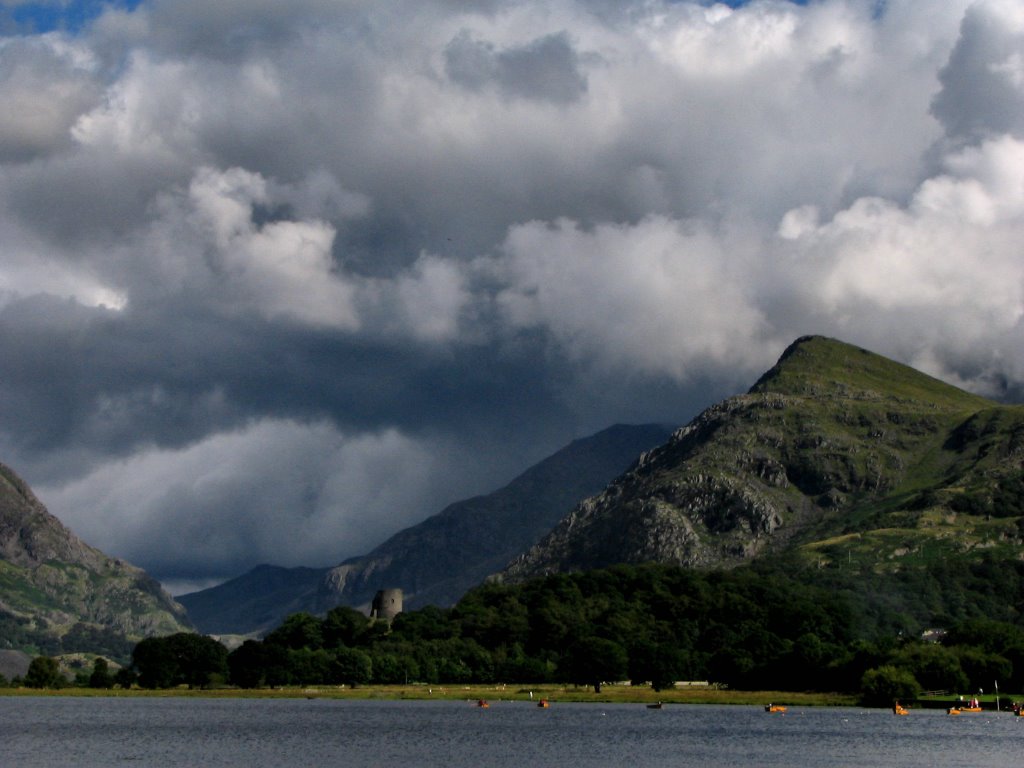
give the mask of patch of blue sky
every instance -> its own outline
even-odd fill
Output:
[[[721,3],[732,8],[739,8],[748,5],[756,0],[701,0],[702,4],[709,5],[716,3]],[[878,18],[884,15],[889,0],[873,0],[871,5],[873,17]],[[787,0],[793,4],[801,6],[805,6],[820,0]],[[694,0],[669,0],[672,2],[691,2]]]
[[[35,2],[25,2],[0,4],[0,31],[16,34],[40,34],[56,30],[64,31],[72,34],[80,32],[101,14],[106,7],[114,7],[133,11],[143,0],[42,0]]]
[[[58,30],[74,34],[81,31],[100,15],[105,7],[111,6],[132,11],[145,0],[28,0],[28,2],[0,3],[0,33],[37,34]],[[673,2],[698,2],[709,5],[720,1],[733,8],[738,8],[749,4],[755,0],[669,0]],[[886,0],[875,0],[875,14],[880,15],[884,11]],[[797,5],[806,5],[814,0],[788,0]]]

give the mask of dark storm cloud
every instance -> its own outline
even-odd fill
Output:
[[[749,386],[795,336],[816,331],[862,344],[979,391],[1007,395],[1024,383],[1024,268],[1018,256],[1023,226],[1024,19],[1011,0],[932,4],[833,0],[805,5],[763,1],[737,8],[693,2],[396,2],[151,0],[131,12],[111,7],[80,33],[0,38],[0,98],[18,107],[0,118],[0,458],[25,474],[54,512],[92,543],[174,580],[223,579],[260,562],[327,564],[354,555],[460,497],[489,490],[571,439],[618,421],[684,421],[708,403]]]

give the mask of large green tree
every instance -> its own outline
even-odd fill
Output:
[[[861,694],[863,703],[869,706],[879,706],[886,707],[891,706],[897,701],[906,702],[914,699],[920,694],[920,684],[908,670],[895,667],[890,664],[866,671],[861,682]]]
[[[147,638],[137,644],[133,653],[133,665],[139,674],[139,684],[145,688],[166,688],[179,685],[187,685],[191,688],[203,687],[228,678],[227,651],[224,646],[212,638],[192,633],[183,632],[160,638]]]
[[[63,687],[67,682],[61,671],[56,659],[45,656],[38,656],[32,659],[23,682],[26,687],[42,689]]]
[[[366,652],[353,648],[341,647],[334,652],[330,672],[331,682],[335,682],[355,686],[368,683],[372,679],[373,673],[372,659]]]
[[[600,693],[602,683],[624,679],[628,673],[628,655],[619,643],[600,637],[590,636],[581,639],[572,645],[563,658],[563,664],[560,668],[560,675],[567,681],[579,685],[593,686],[595,693]]]
[[[90,688],[105,689],[109,689],[113,687],[115,681],[113,675],[110,673],[108,661],[102,657],[97,657],[94,661],[92,673],[90,674],[88,684]]]

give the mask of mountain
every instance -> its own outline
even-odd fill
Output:
[[[707,569],[727,568],[767,557],[786,557],[790,567],[817,569],[824,578],[830,569],[860,570],[863,585],[880,574],[897,574],[957,562],[968,568],[986,558],[1013,564],[1021,559],[1024,527],[1024,407],[999,405],[870,352],[826,337],[799,338],[748,392],[710,407],[595,496],[580,502],[549,534],[512,563],[500,577],[513,582],[551,573],[594,569],[618,563],[658,562]]]
[[[320,606],[319,591],[329,569],[302,567],[289,568],[263,564],[222,584],[196,592],[178,596],[178,601],[186,608],[190,619],[203,633],[217,635],[233,635],[261,634],[279,625],[288,614],[300,612],[319,612]]]
[[[659,425],[618,425],[572,443],[519,475],[503,488],[492,493],[451,504],[441,512],[393,536],[365,556],[356,557],[330,569],[290,569],[262,566],[225,584],[178,598],[201,631],[219,634],[259,634],[278,625],[290,613],[302,610],[318,614],[338,605],[366,606],[380,588],[402,588],[406,609],[429,604],[445,606],[455,603],[465,592],[502,567],[548,532],[577,501],[600,490],[644,451],[667,440],[672,431]]]
[[[145,636],[168,634],[190,628],[183,608],[161,589],[159,584],[140,569],[124,561],[110,557],[83,542],[50,514],[24,481],[9,468],[0,463],[0,649],[16,649],[42,653],[95,652],[120,660],[130,654],[133,643]]]

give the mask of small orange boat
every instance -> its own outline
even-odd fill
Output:
[[[477,701],[477,707],[480,708],[489,708],[489,704],[490,703],[485,700],[481,699]]]
[[[785,713],[788,709],[784,706],[780,705],[769,704],[764,707],[766,713]]]
[[[547,699],[540,699],[536,705],[540,708],[547,708],[549,707],[549,703]]]

